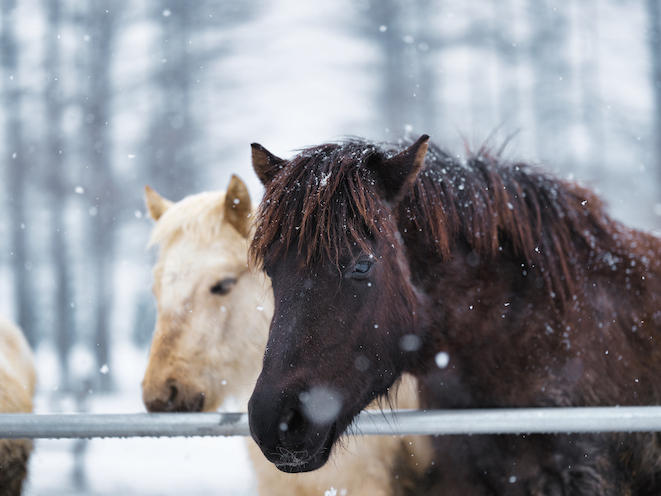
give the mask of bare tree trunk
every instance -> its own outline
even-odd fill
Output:
[[[497,100],[499,124],[503,125],[507,134],[516,133],[521,127],[521,83],[519,77],[520,65],[519,50],[520,45],[517,33],[517,24],[519,20],[517,9],[511,0],[504,1],[492,0],[492,10],[494,17],[501,25],[495,27],[494,32],[496,36],[500,33],[505,33],[506,38],[502,41],[494,40],[495,50],[505,69],[501,73],[501,91]]]
[[[598,40],[599,10],[598,2],[591,0],[574,0],[578,11],[578,27],[580,35],[581,61],[578,73],[580,80],[580,117],[586,130],[589,134],[590,142],[588,149],[589,156],[585,158],[588,171],[591,176],[596,179],[603,170],[607,154],[605,149],[607,145],[605,135],[601,105]]]
[[[531,39],[529,45],[529,54],[533,72],[533,108],[535,119],[536,147],[539,158],[547,160],[553,158],[554,163],[568,170],[573,161],[567,130],[569,124],[565,119],[571,114],[569,110],[570,80],[571,73],[566,56],[567,50],[567,35],[568,25],[565,4],[558,4],[549,0],[528,0],[528,9],[531,26]]]
[[[386,135],[393,139],[400,138],[407,124],[412,124],[415,108],[415,101],[413,101],[413,86],[410,79],[414,70],[411,59],[407,55],[407,48],[406,43],[414,40],[412,36],[404,31],[404,13],[395,0],[378,0],[373,3],[372,11],[377,31],[374,35],[383,57],[382,87],[380,101],[380,106],[384,115],[383,122],[386,129]]]
[[[5,131],[6,153],[3,160],[9,167],[7,183],[9,191],[9,213],[11,225],[10,254],[12,259],[16,308],[16,318],[31,345],[36,345],[37,333],[31,305],[35,296],[31,282],[32,276],[28,253],[28,243],[26,231],[28,224],[27,213],[25,204],[26,182],[28,175],[28,162],[26,156],[21,109],[22,92],[18,78],[18,49],[14,32],[16,26],[14,21],[13,14],[16,4],[15,0],[2,0],[0,11],[0,53],[3,76],[3,111],[5,115]]]
[[[55,273],[56,285],[54,302],[55,308],[55,317],[54,330],[60,370],[60,390],[70,390],[69,363],[69,354],[75,334],[75,325],[71,307],[72,297],[72,274],[68,257],[69,248],[66,238],[66,228],[65,224],[67,183],[64,156],[64,140],[62,134],[62,97],[60,87],[60,53],[58,36],[61,24],[61,3],[57,1],[45,0],[44,6],[48,14],[48,29],[45,59],[45,68],[47,83],[45,95],[47,119],[49,123],[47,141],[47,163],[49,174],[49,186],[51,195],[52,235],[50,250]]]
[[[432,135],[439,139],[438,116],[443,114],[440,103],[436,97],[440,93],[440,69],[435,61],[433,55],[441,51],[442,47],[438,35],[433,31],[435,27],[430,18],[438,15],[438,9],[433,9],[431,5],[439,3],[432,0],[418,0],[416,11],[416,50],[418,65],[418,76],[415,89],[417,108],[418,131]]]
[[[659,183],[661,184],[661,7],[658,0],[647,0],[647,6],[649,26],[649,49],[652,70],[651,79],[652,89],[654,97],[653,120],[653,134],[651,138],[653,146],[653,161]]]
[[[191,99],[192,64],[190,51],[191,22],[195,9],[195,3],[175,1],[168,1],[154,9],[154,14],[161,28],[162,61],[156,75],[158,106],[153,113],[149,142],[149,181],[161,192],[170,198],[180,198],[193,190],[198,169],[192,152],[194,135]]]
[[[113,282],[115,214],[121,209],[111,162],[110,121],[111,116],[110,103],[112,95],[110,85],[110,71],[115,30],[115,17],[120,13],[119,2],[112,3],[113,9],[107,9],[105,5],[98,5],[94,2],[88,4],[87,20],[90,36],[88,46],[87,59],[84,69],[88,81],[87,92],[82,101],[86,126],[86,161],[91,173],[88,182],[88,190],[94,203],[91,207],[90,226],[93,283],[94,331],[93,339],[97,370],[101,370],[110,363],[109,318],[113,302]],[[98,377],[100,390],[110,390],[112,382],[110,373],[100,373]]]

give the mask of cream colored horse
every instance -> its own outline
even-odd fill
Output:
[[[32,412],[33,407],[32,403],[35,389],[36,375],[33,356],[29,346],[20,329],[4,318],[0,317],[0,413],[23,413]],[[27,463],[32,447],[32,442],[26,439],[12,440],[0,439],[0,496],[17,495],[21,493],[21,488],[27,472]]]
[[[239,177],[233,176],[226,192],[209,192],[190,196],[177,203],[169,202],[147,186],[146,201],[150,215],[156,222],[150,242],[161,248],[155,269],[153,290],[158,306],[158,316],[147,368],[143,382],[143,401],[149,411],[215,411],[229,395],[236,397],[244,411],[260,370],[273,308],[271,284],[263,274],[248,267],[247,258],[253,210],[247,189]],[[261,495],[321,496],[333,486],[338,494],[379,496],[401,494],[408,480],[418,475],[428,464],[427,440],[382,436],[348,438],[343,449],[336,450],[333,459],[320,470],[303,474],[284,474],[265,459],[251,439],[248,444]],[[399,408],[418,408],[413,379],[409,377],[400,387],[395,402]]]

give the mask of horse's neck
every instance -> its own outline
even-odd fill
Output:
[[[427,259],[423,269],[418,260],[412,268],[427,299],[429,343],[431,350],[422,384],[443,384],[442,388],[428,389],[427,399],[436,407],[468,408],[476,405],[519,406],[538,404],[541,398],[548,404],[589,404],[596,397],[591,395],[600,387],[596,379],[609,374],[620,377],[614,370],[625,365],[635,370],[641,384],[657,384],[652,378],[644,379],[649,363],[654,363],[655,348],[641,345],[657,329],[652,314],[658,309],[661,290],[661,273],[657,266],[633,275],[633,269],[640,270],[640,262],[633,268],[627,259],[625,270],[614,271],[609,267],[594,266],[584,272],[585,278],[578,283],[569,302],[556,302],[544,284],[540,269],[521,266],[520,260],[505,254],[495,259],[479,261],[471,251],[457,250],[449,259],[432,263]],[[634,404],[655,399],[633,389],[622,388],[615,397],[624,403]],[[637,247],[649,243],[648,251],[661,250],[658,241],[631,231],[630,236]],[[438,369],[434,353],[447,352],[446,365]],[[595,371],[589,376],[582,376],[583,369]]]
[[[413,283],[421,294],[424,302],[423,315],[428,338],[429,352],[425,359],[433,368],[437,368],[434,360],[438,352],[449,352],[453,360],[452,351],[484,349],[486,343],[493,339],[493,350],[506,330],[502,328],[512,324],[512,309],[528,312],[530,303],[548,300],[542,281],[537,280],[541,274],[528,274],[524,276],[519,261],[504,256],[497,261],[482,260],[465,244],[459,243],[450,257],[445,259],[424,248],[407,250]],[[543,304],[538,307],[538,316],[544,315],[551,321],[555,320],[556,314],[550,305]]]
[[[501,391],[500,382],[517,384],[523,404],[530,399],[527,395],[531,388],[526,390],[517,383],[526,374],[521,371],[535,365],[534,358],[541,350],[552,350],[552,340],[561,339],[563,330],[557,325],[555,312],[547,305],[538,304],[543,291],[535,287],[534,281],[520,281],[521,269],[512,261],[504,260],[502,264],[471,267],[466,254],[460,253],[430,268],[427,264],[427,273],[435,276],[420,277],[427,301],[428,337],[427,343],[429,351],[424,358],[426,364],[420,377],[422,386],[443,384],[442,388],[430,386],[426,389],[424,407],[468,408],[493,401],[493,391],[499,391],[505,405],[510,401],[507,391]],[[554,328],[557,336],[544,334],[546,322]],[[539,339],[522,339],[535,334]],[[439,364],[438,359],[441,353],[444,361]],[[528,370],[530,377],[535,376]]]

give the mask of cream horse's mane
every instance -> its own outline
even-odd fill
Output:
[[[152,231],[149,242],[150,247],[156,245],[167,246],[179,239],[183,235],[201,244],[212,242],[220,236],[220,231],[225,215],[225,191],[212,191],[191,195],[175,203],[170,203],[169,207],[157,221]]]

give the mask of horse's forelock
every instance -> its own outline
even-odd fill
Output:
[[[220,191],[205,192],[189,196],[178,202],[168,209],[156,223],[150,235],[149,246],[164,246],[171,243],[184,233],[190,238],[202,242],[207,241],[211,242],[218,238],[218,234],[224,218],[224,203],[225,193]]]
[[[374,146],[358,141],[353,141],[340,144],[327,144],[304,150],[284,167],[281,173],[268,185],[258,213],[256,233],[251,246],[251,260],[259,265],[276,260],[293,248],[304,257],[306,263],[327,258],[339,266],[340,255],[357,247],[367,252],[371,250],[368,239],[377,236],[394,236],[393,227],[387,218],[389,211],[376,189],[376,184],[367,163],[375,150]]]

